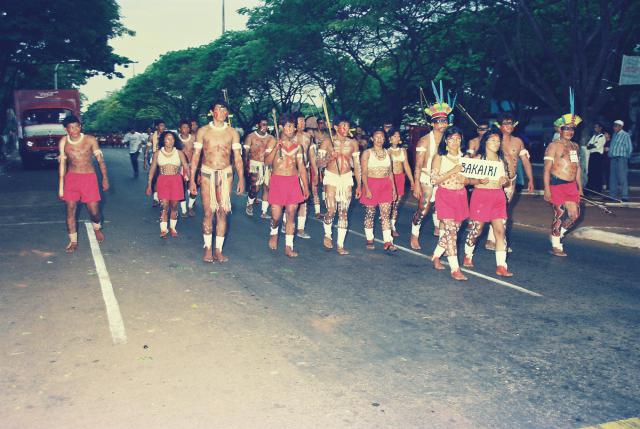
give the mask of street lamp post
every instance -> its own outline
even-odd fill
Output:
[[[222,34],[226,33],[225,32],[225,0],[222,0]]]
[[[61,63],[56,63],[54,67],[54,89],[58,90],[58,69],[60,65],[60,64],[69,63],[76,63],[80,61],[78,60],[70,59],[72,60],[68,60]]]

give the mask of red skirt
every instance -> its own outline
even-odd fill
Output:
[[[271,175],[270,180],[268,202],[272,205],[286,206],[287,205],[298,204],[304,200],[303,194],[301,188],[298,175],[293,176]]]
[[[435,198],[435,206],[438,218],[439,220],[452,219],[458,222],[461,222],[469,217],[469,211],[467,193],[466,189],[453,190],[441,187],[438,187]]]
[[[158,177],[156,187],[159,200],[180,201],[184,200],[184,191],[183,178],[181,174],[160,174]]]
[[[563,204],[568,201],[579,203],[580,201],[580,197],[576,181],[571,182],[563,184],[555,185],[550,185],[551,199],[552,204],[558,206]]]
[[[392,183],[389,177],[384,178],[368,178],[368,186],[373,198],[367,198],[363,189],[360,201],[363,205],[374,206],[383,203],[391,203],[393,200],[393,190]]]
[[[497,219],[507,219],[506,196],[503,189],[489,189],[477,188],[473,190],[471,198],[469,218],[472,220],[482,222],[488,222]]]
[[[405,173],[395,173],[394,175],[396,190],[399,199],[401,197],[405,194],[405,185],[406,177]]]
[[[68,172],[64,177],[63,200],[66,201],[80,201],[84,203],[97,202],[101,200],[96,173],[82,173]]]

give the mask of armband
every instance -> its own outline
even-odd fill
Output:
[[[93,151],[93,155],[97,158],[99,156],[103,157],[103,152],[99,149]]]
[[[199,142],[194,142],[194,149],[201,150],[203,147],[203,143]]]
[[[273,148],[267,148],[266,150],[265,148],[265,153],[268,154],[272,152],[273,150]]]
[[[416,152],[426,152],[426,148],[422,147],[417,147],[416,150]]]
[[[58,160],[60,161],[58,162],[62,162],[66,160],[67,158],[65,154],[59,154]]]
[[[544,156],[544,158],[543,158],[545,161],[548,160],[552,162],[552,163],[554,162],[554,158],[549,156]]]
[[[529,151],[526,149],[522,149],[519,153],[519,155],[520,157],[525,156],[529,159],[530,157]]]
[[[241,144],[236,142],[232,144],[232,150],[241,150],[242,147]]]

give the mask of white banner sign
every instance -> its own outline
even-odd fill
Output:
[[[466,177],[477,179],[486,179],[498,180],[501,173],[503,174],[503,168],[501,168],[501,161],[493,161],[481,159],[464,157],[460,160],[463,168],[461,174]]]
[[[620,74],[619,85],[636,85],[640,84],[640,56],[629,56],[623,55],[621,70]]]

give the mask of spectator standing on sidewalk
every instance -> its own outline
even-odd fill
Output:
[[[596,122],[594,125],[594,133],[590,139],[586,147],[589,154],[588,157],[588,176],[587,189],[598,192],[602,192],[603,182],[604,182],[605,154],[605,147],[606,139],[602,123]]]
[[[612,198],[618,198],[619,193],[624,201],[628,201],[629,196],[628,175],[628,166],[633,148],[629,134],[623,130],[624,122],[621,120],[615,120],[613,127],[614,133],[612,137],[610,148],[608,154],[610,161],[609,192]]]
[[[123,144],[129,146],[129,153],[134,175],[132,177],[137,178],[139,174],[139,166],[138,159],[140,147],[143,142],[142,136],[138,133],[131,127],[124,136],[122,140]]]

